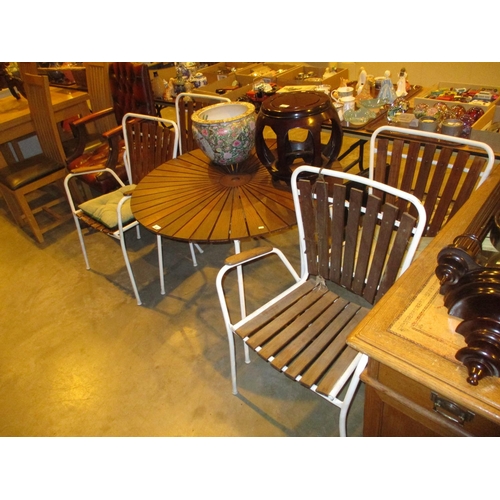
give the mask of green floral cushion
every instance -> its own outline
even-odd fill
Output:
[[[123,197],[123,193],[131,192],[136,186],[133,184],[122,187],[117,190],[87,201],[79,205],[79,208],[86,214],[100,222],[110,229],[114,229],[118,226],[117,211],[117,205]],[[130,205],[130,198],[123,204],[121,213],[124,225],[134,219]]]

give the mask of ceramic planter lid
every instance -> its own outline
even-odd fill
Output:
[[[261,107],[261,111],[267,115],[271,116],[287,118],[300,118],[325,111],[332,108],[330,97],[323,92],[307,92],[294,92],[278,93],[264,101]]]

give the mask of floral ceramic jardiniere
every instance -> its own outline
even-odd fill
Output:
[[[204,107],[193,113],[192,117],[194,138],[202,150],[215,164],[225,166],[238,164],[248,158],[255,142],[255,108],[253,104],[245,102],[226,102]]]

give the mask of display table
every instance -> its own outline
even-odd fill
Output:
[[[28,102],[26,99],[22,98],[18,100],[11,96],[0,99],[0,147],[10,142],[35,132],[34,125],[31,118]],[[50,87],[51,96],[56,122],[58,123],[75,116],[83,116],[89,113],[88,103],[89,97],[87,92],[74,91],[66,89]],[[9,153],[4,146],[0,151],[5,152],[7,157]],[[0,164],[5,160],[0,157]]]
[[[365,397],[364,436],[500,436],[500,377],[485,377],[476,387],[467,383],[467,369],[455,357],[456,351],[466,345],[463,335],[454,332],[461,319],[449,316],[439,291],[439,282],[435,274],[438,252],[453,241],[454,237],[463,233],[500,180],[500,169],[498,165],[490,176],[424,251],[349,337],[348,344],[369,356],[369,364],[362,377],[366,385]]]

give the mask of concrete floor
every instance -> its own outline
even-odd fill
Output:
[[[0,302],[3,306],[0,321],[0,436],[337,436],[339,409],[279,373],[252,352],[252,363],[244,364],[241,344],[237,350],[239,395],[235,397],[231,391],[227,340],[215,287],[215,278],[226,257],[234,252],[233,244],[203,245],[204,253],[197,255],[198,266],[194,268],[187,243],[164,239],[166,296],[160,294],[155,237],[145,229],[139,241],[132,230],[127,235],[129,253],[143,304],[136,303],[118,242],[99,233],[88,233],[85,240],[92,270],[86,270],[75,227],[72,220],[46,234],[44,244],[38,245],[28,232],[15,225],[3,201],[0,197],[0,230],[3,242],[0,248]],[[244,272],[249,310],[288,285],[287,276],[268,261]],[[293,229],[262,239],[242,241],[242,249],[271,243],[282,249],[294,265],[299,268],[297,232]],[[348,417],[348,435],[362,436],[364,388],[361,384]],[[343,151],[353,140],[344,137]],[[227,279],[229,288],[235,289],[235,280]]]
[[[141,241],[131,231],[128,236],[130,255],[144,306],[137,306],[118,243],[99,233],[88,234],[86,241],[92,270],[86,271],[73,220],[46,234],[46,242],[39,246],[28,233],[14,225],[4,203],[0,199],[0,230],[3,236],[0,248],[1,304],[0,331],[2,346],[0,353],[0,436],[337,436],[338,409],[321,398],[288,379],[254,355],[249,365],[242,362],[242,348],[238,349],[240,395],[232,395],[229,374],[228,347],[215,288],[215,277],[225,257],[233,253],[233,244],[203,245],[204,253],[198,256],[198,267],[193,267],[187,243],[164,240],[166,295],[160,296],[155,238],[143,229]],[[286,284],[283,276],[268,266],[245,274],[250,306],[265,295]],[[296,231],[292,229],[264,240],[243,241],[243,249],[271,242],[284,250],[298,268]],[[362,388],[351,409],[348,427],[350,435],[361,435],[363,393]]]

